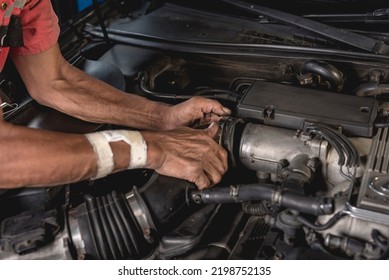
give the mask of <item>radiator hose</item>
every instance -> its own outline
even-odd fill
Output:
[[[277,186],[266,184],[248,184],[244,185],[229,186],[230,188],[223,187],[201,190],[194,190],[189,193],[189,198],[196,203],[239,203],[243,202],[264,200],[272,202],[279,206],[296,210],[303,213],[319,216],[318,215],[330,214],[334,212],[334,202],[333,198],[323,197],[311,197],[291,191],[279,189]]]

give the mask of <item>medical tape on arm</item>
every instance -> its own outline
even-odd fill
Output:
[[[97,174],[93,179],[103,178],[112,172],[114,168],[114,160],[112,150],[109,144],[111,142],[117,142],[122,141],[128,144],[131,148],[131,156],[129,165],[127,169],[145,168],[147,161],[147,145],[141,133],[137,131],[119,130],[109,130],[87,134],[85,136],[93,147],[97,160]]]
[[[139,131],[119,130],[109,130],[100,132],[104,135],[108,142],[115,142],[122,141],[128,144],[131,148],[131,156],[129,165],[127,169],[131,169],[144,168],[147,162],[147,145],[142,135]]]
[[[100,132],[93,133],[85,134],[85,136],[93,148],[94,152],[96,156],[97,164],[97,172],[96,176],[91,179],[97,179],[102,178],[113,172],[114,166],[114,160],[112,151],[110,146],[104,135]]]

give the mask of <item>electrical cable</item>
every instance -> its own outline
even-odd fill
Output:
[[[337,152],[339,156],[338,164],[342,166],[345,165],[349,167],[355,166],[359,166],[359,154],[355,147],[346,136],[331,128],[320,124],[311,124],[306,127],[306,131],[320,136],[327,140],[334,148]],[[343,173],[343,170],[340,171]]]
[[[213,99],[219,99],[224,100],[231,101],[236,103],[242,96],[234,91],[228,89],[212,88],[204,88],[198,89],[193,92],[185,94],[177,95],[179,94],[162,93],[153,91],[149,89],[146,85],[146,75],[141,73],[140,78],[140,88],[142,92],[151,98],[163,99],[178,100],[185,100],[189,99],[194,96],[200,96]]]
[[[296,218],[299,222],[308,227],[314,230],[319,231],[325,230],[331,227],[343,217],[348,213],[341,211],[336,214],[324,224],[320,225],[318,225],[314,224],[305,218],[301,216],[297,216]]]

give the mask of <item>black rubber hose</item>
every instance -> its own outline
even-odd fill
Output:
[[[116,192],[112,192],[112,197],[117,208],[121,221],[125,228],[128,236],[131,238],[132,243],[134,246],[136,251],[136,255],[135,256],[139,255],[141,251],[141,247],[143,239],[143,238],[144,237],[140,238],[139,232],[141,232],[134,223],[132,219],[128,216],[128,212],[125,210],[127,210],[121,202],[122,202],[118,197]]]
[[[108,195],[107,197],[108,201],[108,205],[110,208],[113,215],[114,221],[115,223],[118,227],[118,232],[122,237],[128,254],[132,256],[137,255],[136,249],[135,249],[131,239],[127,234],[124,225],[123,225],[119,214],[116,205],[113,200],[112,196]]]
[[[94,197],[90,195],[85,195],[85,203],[78,206],[77,213],[77,217],[79,224],[80,235],[85,245],[85,253],[89,258],[98,259],[138,259],[149,253],[152,247],[145,239],[144,234],[137,221],[124,196],[115,192],[99,197]]]
[[[249,201],[255,201],[264,200],[272,202],[282,207],[291,208],[300,212],[315,215],[331,214],[334,210],[334,202],[332,198],[314,197],[309,197],[289,191],[280,191],[275,185],[261,184],[251,184],[247,185],[242,185],[232,186],[229,188],[216,188],[201,190],[203,191],[196,190],[190,191],[190,198],[197,203],[237,203]]]
[[[343,212],[339,212],[335,215],[329,220],[324,224],[320,225],[317,225],[312,223],[303,217],[301,216],[297,216],[296,218],[299,222],[308,227],[314,230],[318,231],[325,230],[331,227],[335,224],[343,217],[348,213]]]
[[[342,133],[330,127],[325,127],[327,129],[331,131],[335,134],[339,136],[338,137],[342,139],[342,140],[347,146],[349,150],[352,154],[354,158],[354,164],[357,165],[359,164],[359,155],[358,151],[348,138]],[[320,125],[320,127],[324,127],[325,126]]]
[[[282,196],[280,205],[284,207],[294,209],[299,211],[299,212],[312,214],[315,215],[330,214],[334,212],[334,202],[332,198],[324,197],[311,197],[292,192],[284,192]]]
[[[118,252],[118,248],[116,244],[116,242],[113,237],[112,227],[110,226],[108,221],[108,217],[105,210],[104,203],[103,203],[101,198],[96,198],[97,209],[98,209],[101,220],[102,230],[105,234],[106,239],[109,246],[108,245],[109,250],[107,253],[109,259],[114,258],[114,259],[118,259],[118,255],[115,253]]]
[[[117,246],[118,252],[120,252],[118,259],[124,258],[127,255],[125,254],[126,250],[124,246],[123,247],[124,242],[123,238],[121,236],[118,232],[118,228],[116,224],[113,222],[114,220],[111,209],[108,205],[108,203],[107,199],[104,195],[101,199],[103,204],[107,219],[109,226],[112,230],[112,234],[115,241],[115,245]]]
[[[354,165],[358,166],[360,161],[359,154],[358,150],[355,147],[351,141],[343,134],[339,132],[332,128],[326,128],[333,131],[334,133],[335,134],[339,136],[347,146],[349,150],[352,154],[354,159],[352,163],[353,167]]]
[[[359,156],[358,152],[355,147],[346,136],[345,136],[334,129],[326,126],[321,125],[317,125],[319,129],[327,132],[332,135],[334,139],[339,139],[339,141],[338,141],[346,153],[347,159],[346,165],[350,166],[354,166],[359,164]]]
[[[338,162],[339,165],[344,165],[344,164],[346,160],[344,153],[338,139],[335,138],[335,139],[326,133],[315,127],[309,127],[307,128],[307,132],[308,132],[321,136],[328,141],[331,145],[336,151],[337,152],[339,157]]]
[[[146,78],[144,74],[140,78],[140,88],[143,93],[150,98],[173,100],[180,100],[180,101],[189,99],[195,96],[201,96],[206,98],[215,99],[227,100],[228,101],[237,102],[241,97],[239,94],[231,90],[227,89],[212,88],[208,88],[197,90],[191,93],[178,95],[179,94],[174,94],[157,92],[150,90],[146,85]]]
[[[318,124],[314,124],[306,129],[306,130],[320,135],[324,138],[329,141],[329,142],[335,149],[339,155],[339,160],[338,162],[340,166],[346,163],[347,166],[355,166],[359,165],[359,154],[354,145],[350,141],[347,137],[335,130],[329,127]],[[346,156],[345,160],[344,158],[343,151]]]
[[[357,96],[364,97],[374,97],[378,95],[387,94],[389,93],[389,84],[380,84],[376,82],[369,82],[359,86],[355,91],[355,95]]]
[[[206,189],[202,191],[195,190],[190,193],[192,199],[198,196],[200,197],[202,203],[229,203],[251,201],[263,200],[272,201],[272,196],[277,192],[277,187],[272,185],[259,184],[257,185],[239,185],[229,188],[224,187],[218,188]],[[237,192],[234,195],[234,190]]]
[[[351,163],[352,151],[349,146],[345,144],[343,140],[339,135],[339,134],[328,128],[324,126],[317,125],[315,124],[317,128],[321,131],[325,132],[330,138],[335,140],[340,146],[344,152],[346,156],[346,160],[345,164],[348,165],[352,164]]]
[[[316,60],[310,60],[303,64],[300,70],[301,75],[311,74],[315,74],[323,78],[329,82],[331,86],[331,88],[337,91],[341,91],[343,87],[344,83],[344,79],[343,74],[342,72],[332,65],[324,61]]]
[[[103,232],[100,225],[101,225],[100,217],[98,214],[98,210],[97,210],[94,198],[92,196],[86,195],[85,198],[86,204],[88,211],[88,213],[93,231],[95,237],[96,245],[99,255],[100,258],[104,259],[108,259],[108,257],[107,253],[109,250],[104,233]]]

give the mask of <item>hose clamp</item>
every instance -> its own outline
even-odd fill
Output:
[[[235,202],[239,202],[239,186],[240,185],[236,186],[231,185],[230,188],[230,196],[234,201]]]
[[[281,190],[277,191],[276,190],[272,196],[272,202],[276,204],[277,205],[281,205],[283,195],[283,191]]]
[[[156,228],[154,224],[150,214],[143,199],[137,190],[138,189],[134,186],[132,191],[125,195],[127,201],[139,225],[142,230],[144,237],[149,243],[153,243],[154,239],[152,233],[152,232],[156,232]]]

